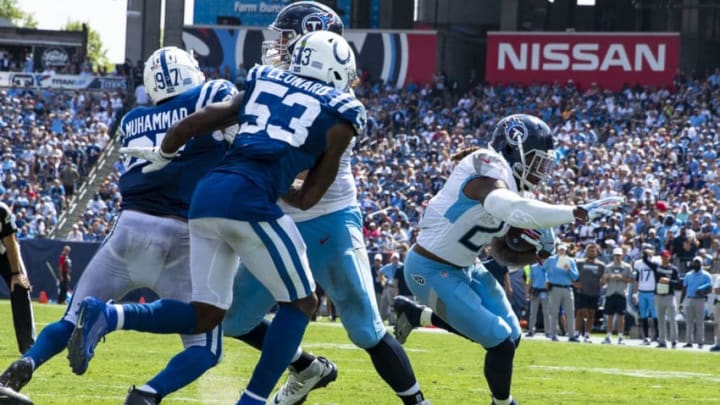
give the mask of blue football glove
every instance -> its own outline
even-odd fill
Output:
[[[613,210],[619,208],[624,203],[625,199],[624,197],[609,197],[593,201],[587,204],[578,206],[587,213],[588,221],[593,221],[599,218],[612,214]]]

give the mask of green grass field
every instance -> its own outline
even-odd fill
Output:
[[[714,353],[611,345],[591,344],[554,343],[538,337],[531,339],[524,339],[516,355],[513,394],[521,404],[659,404],[720,403],[720,355]],[[110,334],[105,343],[101,343],[87,373],[82,378],[71,373],[64,352],[44,365],[23,391],[39,405],[88,404],[121,404],[129,385],[141,384],[159,370],[182,347],[177,337],[124,332]],[[419,332],[411,335],[406,347],[421,385],[427,397],[436,405],[463,404],[489,404],[489,393],[482,374],[484,351],[481,347],[449,334]],[[321,322],[310,324],[303,347],[332,359],[339,366],[339,379],[327,388],[312,392],[306,404],[366,404],[379,405],[400,403],[388,387],[377,377],[366,353],[351,345],[339,323]],[[163,404],[234,404],[258,357],[257,352],[236,341],[225,339],[224,361],[198,381],[164,399]],[[2,370],[17,357],[8,301],[1,301],[0,306],[0,324],[4,325],[1,331],[0,356]],[[36,304],[35,311],[38,330],[63,314],[64,306]]]

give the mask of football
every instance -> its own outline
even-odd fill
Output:
[[[518,252],[522,252],[535,251],[535,246],[525,241],[521,236],[525,230],[521,228],[511,227],[508,231],[505,236],[505,241],[508,247],[512,250]]]

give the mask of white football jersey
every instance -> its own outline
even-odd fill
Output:
[[[518,192],[517,186],[510,167],[506,160],[499,154],[489,149],[480,149],[462,159],[453,170],[442,189],[430,200],[419,225],[420,230],[417,240],[419,245],[441,258],[460,267],[470,267],[481,250],[495,237],[503,236],[509,229],[510,225],[488,213],[479,201],[473,200],[464,195],[463,189],[467,182],[478,177],[488,177],[504,181],[511,191]]]
[[[341,158],[336,178],[330,186],[319,202],[309,209],[304,211],[289,205],[282,200],[279,200],[279,204],[284,212],[290,216],[296,222],[303,222],[353,206],[357,206],[357,190],[351,168],[352,149],[356,138],[353,138]]]
[[[637,272],[638,278],[638,290],[648,292],[654,292],[656,287],[656,282],[654,273],[651,268],[644,263],[642,259],[639,259],[634,262],[634,268]]]

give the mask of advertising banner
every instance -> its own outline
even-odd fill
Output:
[[[431,81],[436,68],[436,46],[437,40],[435,31],[407,31],[347,30],[344,35],[355,52],[358,69],[367,72],[371,80],[381,80],[397,87],[402,87],[410,83],[426,83]],[[192,50],[202,65],[223,71],[226,65],[234,72],[242,62],[247,69],[260,62],[262,40],[275,38],[276,34],[268,30],[254,29],[230,29],[218,27],[201,27],[193,26],[184,28],[183,39],[185,49]]]
[[[38,67],[42,69],[49,66],[56,68],[61,68],[66,66],[71,60],[73,56],[82,49],[78,47],[66,46],[35,46],[33,54],[34,56],[34,66]]]
[[[510,82],[521,84],[563,82],[573,80],[580,88],[587,88],[593,83],[612,90],[619,90],[626,84],[632,86],[637,85],[670,86],[679,64],[679,33],[609,33],[585,32],[581,33],[515,32],[488,32],[486,62],[486,80],[491,83]]]
[[[218,17],[231,17],[237,19],[243,27],[267,27],[274,19],[280,10],[293,1],[289,0],[195,0],[194,5],[193,23],[197,25],[213,25],[218,23]],[[340,16],[346,28],[350,27],[351,4],[351,0],[336,0],[334,8]]]
[[[126,91],[128,85],[127,78],[123,77],[100,76],[90,75],[66,75],[60,74],[50,75],[39,73],[5,72],[0,72],[0,87],[28,87],[58,89],[79,90],[116,91]]]

